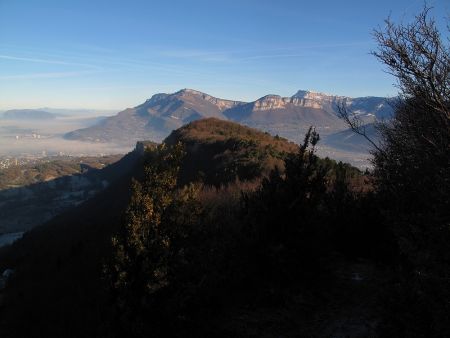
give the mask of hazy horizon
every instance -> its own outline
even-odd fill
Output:
[[[270,93],[291,97],[299,88],[346,96],[392,96],[396,94],[394,79],[383,71],[383,67],[369,52],[376,49],[371,33],[391,14],[394,20],[409,21],[422,5],[423,1],[382,1],[367,3],[348,1],[344,4],[327,1],[308,3],[287,0],[275,3],[271,1],[231,1],[220,3],[201,1],[176,1],[169,4],[140,1],[128,2],[126,6],[119,2],[91,1],[64,2],[48,0],[23,2],[5,0],[0,2],[0,110],[45,107],[121,110],[141,103],[155,93],[176,91],[182,88],[192,88],[220,98],[251,101]],[[429,1],[438,22],[449,12],[449,4],[444,1]]]
[[[154,95],[163,93],[166,94],[173,94],[184,89],[196,90],[215,97],[226,100],[248,102],[253,102],[268,95],[278,95],[282,97],[291,97],[296,94],[300,90],[302,90],[319,93],[330,95],[334,95],[352,97],[358,97],[349,95],[320,91],[309,88],[299,88],[291,94],[285,95],[281,95],[278,93],[273,91],[247,100],[240,100],[234,97],[224,97],[213,95],[209,92],[200,91],[196,88],[189,88],[183,87],[170,92],[167,91],[163,92],[162,91],[158,92],[150,93],[149,96],[134,104],[133,105],[115,108],[93,108],[88,106],[84,107],[56,106],[29,106],[0,108],[0,114],[10,110],[40,110],[52,112],[52,111],[65,110],[69,112],[73,111],[76,113],[88,112],[88,116],[95,112],[100,114],[103,113],[108,115],[112,115],[128,108],[132,108],[137,106],[149,99]],[[364,97],[378,96],[376,95],[364,95]],[[379,96],[382,97],[391,97],[391,95]]]

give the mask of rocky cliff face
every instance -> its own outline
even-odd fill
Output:
[[[170,130],[178,128],[191,121],[206,117],[214,117],[222,119],[227,119],[222,113],[226,110],[243,104],[243,102],[220,99],[198,91],[190,89],[184,89],[172,94],[157,94],[143,104],[137,107],[138,113],[142,116],[151,116],[157,119],[163,119],[158,122]]]
[[[223,110],[235,107],[244,104],[244,102],[228,100],[224,99],[217,98],[201,92],[191,89],[184,89],[172,95],[179,95],[186,98],[191,97],[196,97],[196,98],[204,100],[211,103],[217,107],[219,109],[223,111]]]
[[[271,95],[265,96],[255,101],[255,110],[281,109],[285,108],[289,105],[300,107],[310,108],[317,109],[325,109],[334,110],[333,107],[338,101],[341,97],[336,97],[326,96],[322,94],[314,95],[317,93],[305,92],[309,94],[307,94],[303,97],[291,96],[293,97],[283,97],[276,95]]]
[[[150,109],[155,108],[173,113],[180,108],[176,104],[180,104],[190,108],[199,110],[199,113],[210,114],[214,112],[219,112],[244,104],[244,102],[221,99],[192,89],[184,89],[172,94],[156,94],[154,95],[142,105],[138,106],[139,108]],[[213,112],[205,111],[208,109],[212,110]]]
[[[204,93],[189,89],[184,89],[172,94],[156,94],[137,107],[127,109],[114,116],[107,119],[100,124],[94,127],[77,130],[69,133],[64,136],[67,138],[95,142],[110,142],[132,146],[136,141],[149,139],[156,141],[160,141],[166,137],[172,130],[176,129],[189,122],[206,117],[214,117],[222,119],[228,119],[221,113],[226,110],[242,104],[242,102],[219,99]]]
[[[252,102],[245,102],[221,99],[192,89],[184,89],[172,94],[156,94],[140,105],[130,109],[125,110],[117,115],[107,119],[101,124],[94,127],[78,130],[68,134],[67,138],[101,142],[111,142],[134,145],[137,140],[149,139],[155,141],[160,141],[172,131],[191,121],[211,117],[238,122],[242,124],[283,136],[295,141],[299,141],[309,126],[315,126],[323,136],[347,129],[345,125],[337,116],[337,104],[342,101],[346,102],[349,108],[368,122],[372,122],[375,117],[382,118],[389,116],[392,110],[385,98],[373,97],[353,98],[300,90],[291,97],[283,97],[276,95],[268,95]]]
[[[380,119],[383,118],[389,118],[392,113],[391,99],[383,97],[372,97],[374,96],[353,98],[351,97],[331,95],[327,94],[310,91],[299,90],[299,91],[291,97],[302,100],[304,106],[308,106],[316,108],[329,109],[336,113],[336,105],[343,101],[347,104],[349,110],[355,113],[375,117]]]
[[[336,104],[342,100],[346,101],[351,98],[341,96],[329,95],[327,94],[310,91],[299,90],[299,91],[291,97],[298,100],[299,104],[304,105],[302,106],[318,109],[328,109],[334,111]]]
[[[351,111],[368,116],[385,117],[392,111],[392,109],[387,99],[382,97],[365,97],[355,98],[333,95],[310,91],[300,90],[297,93],[290,97],[282,97],[278,95],[267,95],[251,103],[253,105],[252,110],[257,111],[263,111],[281,109],[289,109],[293,107],[299,107],[323,110],[336,115],[337,111],[337,105],[341,102],[345,102]]]

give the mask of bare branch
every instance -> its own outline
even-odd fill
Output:
[[[364,137],[374,148],[374,149],[380,153],[383,153],[383,150],[367,135],[365,123],[356,115],[351,113],[348,111],[346,101],[342,100],[336,105],[338,117],[344,120],[351,130],[357,134]]]

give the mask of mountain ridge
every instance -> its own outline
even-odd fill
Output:
[[[8,110],[3,113],[1,117],[4,120],[47,120],[54,119],[62,115],[53,113],[40,109],[11,109],[13,110]]]
[[[300,90],[290,97],[283,97],[279,95],[269,94],[250,102],[223,99],[192,89],[186,88],[173,93],[161,93],[155,94],[140,105],[122,111],[117,114],[106,119],[96,126],[76,130],[64,135],[66,139],[96,142],[109,142],[132,147],[137,141],[148,139],[159,143],[173,131],[193,121],[205,118],[214,118],[234,122],[287,138],[291,141],[300,142],[309,127],[313,125],[323,138],[322,145],[332,148],[331,154],[338,154],[343,151],[342,147],[335,149],[340,133],[327,145],[327,136],[344,131],[349,127],[337,115],[337,104],[344,101],[351,112],[355,113],[367,124],[390,116],[392,109],[387,98],[373,96],[357,98],[333,95],[310,91]],[[357,138],[351,138],[356,144],[344,148],[356,151],[359,147],[360,153],[364,153],[368,156],[367,147],[358,144],[361,140]],[[346,160],[351,157],[350,153],[345,156]],[[345,158],[338,155],[334,158],[341,159]]]

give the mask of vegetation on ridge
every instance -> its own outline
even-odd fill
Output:
[[[148,147],[143,160],[117,185],[113,185],[103,194],[25,237],[1,255],[2,268],[8,264],[18,270],[7,289],[0,325],[5,336],[200,337],[299,337],[359,336],[382,337],[450,337],[449,315],[450,291],[449,152],[449,52],[425,9],[410,26],[396,25],[388,21],[385,30],[375,34],[380,50],[377,54],[399,81],[401,92],[392,121],[380,126],[382,144],[374,149],[374,172],[363,174],[348,165],[316,157],[315,150],[319,137],[313,128],[309,129],[299,147],[282,140],[232,123],[209,119],[192,123],[176,131],[161,145]],[[343,109],[343,116],[357,132],[365,132]]]

